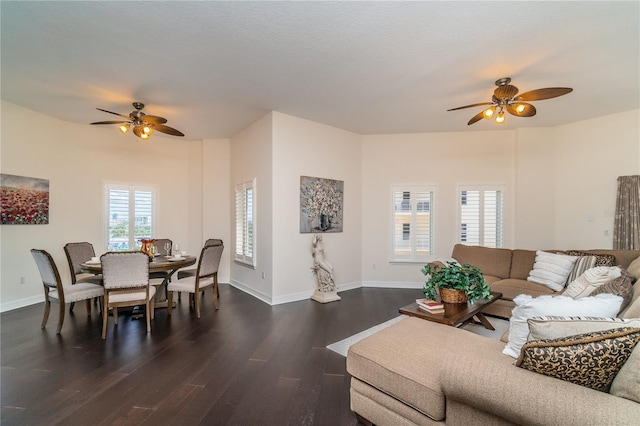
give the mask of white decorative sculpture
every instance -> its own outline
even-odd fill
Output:
[[[314,266],[311,268],[316,275],[317,279],[317,289],[311,299],[324,303],[340,300],[342,298],[337,294],[332,265],[325,259],[324,250],[322,239],[322,235],[316,233],[313,238],[312,245],[312,254],[314,262]]]

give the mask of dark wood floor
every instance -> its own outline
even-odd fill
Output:
[[[106,342],[100,339],[101,317],[95,310],[91,318],[87,318],[84,304],[77,304],[73,315],[67,314],[61,336],[56,336],[57,305],[53,305],[47,328],[40,330],[43,303],[1,314],[1,425],[110,425],[114,424],[183,425],[356,425],[356,418],[349,408],[349,377],[345,368],[345,358],[327,349],[327,345],[397,316],[399,308],[421,296],[420,290],[362,288],[339,293],[343,300],[322,305],[311,300],[270,306],[228,285],[221,285],[220,310],[215,312],[209,292],[204,299],[201,320],[195,319],[184,297],[170,319],[164,309],[157,309],[152,334],[146,335],[144,320],[132,320],[128,314],[121,314],[117,329],[110,320]]]

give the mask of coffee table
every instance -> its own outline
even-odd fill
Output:
[[[419,309],[417,303],[410,304],[399,309],[399,313],[455,327],[460,327],[470,322],[483,325],[488,330],[496,330],[481,311],[490,304],[501,298],[502,293],[496,292],[490,292],[493,297],[491,300],[482,300],[474,302],[473,304],[469,303],[463,304],[443,303],[445,311],[444,313],[436,314],[430,313]]]

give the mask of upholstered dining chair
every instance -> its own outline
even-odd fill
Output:
[[[106,339],[108,320],[108,308],[113,308],[114,325],[118,325],[118,318],[117,307],[145,305],[147,333],[151,332],[151,325],[150,320],[154,318],[154,296],[157,288],[149,285],[149,257],[141,251],[126,251],[124,252],[107,252],[101,256],[104,290],[102,339]]]
[[[74,285],[63,285],[59,272],[54,260],[47,251],[39,249],[32,249],[31,253],[38,267],[44,287],[45,299],[45,310],[41,328],[45,328],[50,311],[51,299],[58,300],[60,307],[58,325],[56,333],[60,334],[64,320],[65,312],[65,304],[83,300],[86,300],[87,315],[90,317],[91,313],[91,299],[95,297],[100,297],[104,294],[104,290],[102,286],[91,283],[79,282]]]
[[[102,285],[102,274],[96,274],[84,273],[81,268],[80,264],[90,260],[95,256],[95,252],[91,243],[85,242],[75,242],[71,243],[68,243],[63,247],[66,255],[70,271],[72,285],[81,282]],[[69,309],[71,313],[75,304],[75,303],[71,303]]]
[[[202,248],[195,275],[191,276],[187,276],[169,283],[167,287],[168,295],[168,315],[172,314],[173,292],[175,291],[180,293],[184,292],[189,293],[189,305],[194,307],[196,313],[196,317],[200,319],[200,293],[205,291],[210,287],[212,291],[215,309],[217,310],[219,306],[218,293],[218,277],[217,277],[220,260],[224,247],[223,245],[210,245]]]
[[[190,269],[178,270],[178,279],[185,278],[191,276],[195,276],[197,270],[195,267]],[[223,239],[207,239],[204,245],[205,247],[210,246],[223,245]],[[217,287],[216,291],[219,299],[220,296],[219,291],[219,287]],[[179,298],[180,301],[180,295]]]

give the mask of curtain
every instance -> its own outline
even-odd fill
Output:
[[[632,249],[636,250],[640,249],[640,175],[634,175],[632,176],[620,176],[617,180],[618,184],[614,224],[613,243],[614,249]]]

